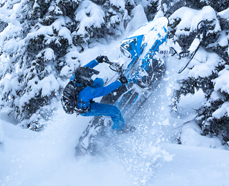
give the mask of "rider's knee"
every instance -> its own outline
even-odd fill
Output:
[[[112,109],[114,113],[119,114],[121,113],[119,108],[116,106],[115,105]]]

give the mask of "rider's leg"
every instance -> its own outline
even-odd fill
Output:
[[[121,130],[124,126],[124,120],[120,111],[116,106],[112,105],[103,104],[99,103],[91,103],[91,107],[89,111],[86,113],[80,115],[87,116],[110,116],[113,122],[113,124],[112,129]]]

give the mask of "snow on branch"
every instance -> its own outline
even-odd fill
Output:
[[[229,19],[229,8],[227,8],[227,9],[220,12],[218,14],[221,18],[228,19]]]
[[[223,70],[219,72],[219,77],[213,80],[213,83],[215,83],[214,90],[217,91],[225,92],[225,93],[229,94],[229,70],[227,69],[223,69]],[[227,65],[226,65],[227,67],[229,66]]]
[[[226,102],[222,104],[220,108],[219,108],[215,111],[212,113],[212,116],[218,119],[219,119],[226,115],[228,118],[229,116],[229,102]]]
[[[37,58],[42,57],[44,57],[44,61],[46,61],[55,60],[55,56],[54,52],[51,48],[47,48],[45,49],[38,54],[37,57]]]
[[[79,22],[79,24],[77,28],[78,29],[77,34],[77,35],[81,35],[83,36],[87,34],[86,28],[94,27],[95,28],[101,28],[101,25],[105,23],[104,18],[104,13],[100,6],[97,5],[88,0],[82,2],[77,10],[76,9],[75,16],[75,20]]]
[[[175,22],[179,22],[178,23],[176,26],[176,35],[179,35],[184,34],[188,35],[190,31],[195,31],[197,28],[198,23],[203,20],[207,21],[208,22],[212,22],[212,21],[216,22],[215,24],[215,28],[209,32],[217,32],[221,31],[221,30],[217,16],[215,11],[212,7],[208,6],[207,6],[205,7],[204,7],[200,10],[195,10],[187,7],[183,7],[174,12],[174,13],[170,16],[169,21],[171,25],[175,23]]]

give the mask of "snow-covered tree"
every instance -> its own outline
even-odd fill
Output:
[[[205,6],[200,9],[192,9],[187,7],[183,7],[174,12],[169,18],[169,22],[170,37],[173,41],[178,43],[183,50],[187,50],[197,33],[197,25],[201,20],[208,28],[205,39],[201,44],[201,46],[186,70],[181,74],[181,78],[179,81],[180,85],[178,89],[176,90],[175,105],[179,102],[179,99],[182,94],[185,95],[189,93],[195,94],[198,89],[202,89],[206,97],[206,101],[197,111],[196,121],[201,127],[204,135],[217,136],[225,142],[229,142],[229,112],[228,101],[229,97],[228,80],[228,65],[229,58],[228,35],[227,28],[228,30],[227,19],[229,18],[228,9],[221,11],[224,6],[223,2],[220,6],[218,2],[212,7],[216,8],[214,9],[210,6]],[[210,4],[214,1],[202,1],[206,4]],[[217,12],[219,10],[222,12]]]
[[[51,104],[53,98],[57,96],[60,92],[61,89],[59,77],[61,64],[59,58],[65,55],[67,48],[71,43],[70,31],[69,33],[65,25],[68,20],[67,17],[60,16],[58,17],[54,17],[52,22],[48,26],[43,23],[46,17],[44,15],[51,9],[46,8],[50,5],[49,1],[42,2],[38,1],[21,1],[20,3],[16,3],[9,9],[9,2],[5,2],[5,5],[0,9],[13,14],[6,15],[8,26],[0,33],[1,41],[1,58],[4,63],[4,67],[1,73],[1,87],[2,91],[1,100],[1,106],[3,107],[9,106],[14,116],[18,118],[22,125],[30,128],[34,130],[38,130],[42,127],[38,120],[43,119],[47,119],[54,108]]]

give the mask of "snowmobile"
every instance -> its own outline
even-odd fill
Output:
[[[121,42],[120,49],[122,56],[120,61],[115,63],[107,61],[107,62],[112,70],[117,72],[114,77],[107,83],[118,80],[120,74],[126,75],[128,81],[127,85],[123,85],[101,99],[101,103],[116,105],[121,111],[125,120],[128,121],[149,97],[160,82],[160,80],[163,76],[165,72],[165,61],[156,57],[159,50],[160,45],[166,41],[167,35],[167,26],[168,22],[167,18],[164,17],[154,20],[142,26],[127,38]],[[102,116],[97,116],[92,119],[83,134],[79,139],[79,141],[75,149],[76,151],[76,156],[87,154],[95,154],[97,146],[96,140],[104,136],[112,124],[112,122],[109,118]]]

